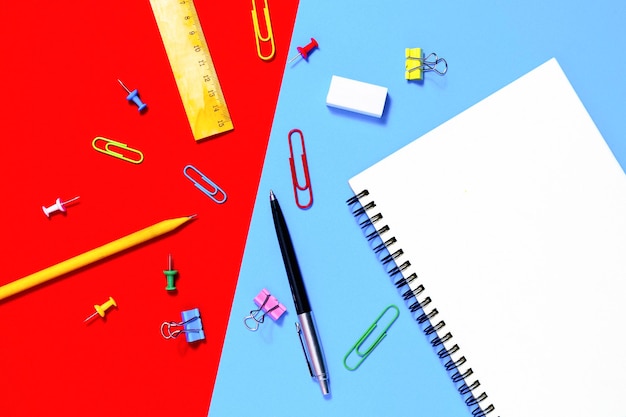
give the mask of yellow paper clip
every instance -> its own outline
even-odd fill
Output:
[[[309,209],[313,203],[313,194],[309,171],[304,139],[302,131],[298,129],[293,129],[288,133],[288,138],[290,153],[289,161],[291,170],[294,195],[297,206],[301,209]],[[305,184],[301,185],[298,178],[298,174],[295,162],[294,149],[292,137],[295,133],[300,136],[301,155],[301,168],[303,172]],[[299,191],[308,191],[308,201],[302,202],[301,200]]]
[[[387,307],[378,317],[375,321],[357,341],[344,357],[344,365],[348,370],[352,371],[356,370],[378,345],[387,334],[387,331],[399,316],[399,310],[397,306],[392,304]],[[391,320],[387,324],[369,347],[363,351],[362,347],[365,341],[369,339],[383,317],[386,316],[391,309],[393,309]],[[349,365],[348,360],[353,352],[360,358],[355,365]]]
[[[131,163],[138,164],[142,162],[144,157],[141,151],[128,147],[126,144],[102,137],[96,137],[92,142],[92,147],[96,150],[100,152]],[[122,150],[126,152],[126,154],[115,151],[114,148]],[[125,155],[134,155],[138,158],[132,158]],[[103,146],[100,142],[104,142]]]
[[[443,58],[439,58],[436,53],[431,53],[424,58],[422,52],[422,48],[405,48],[405,78],[408,80],[423,80],[423,72],[433,71],[440,75],[444,75],[448,70],[447,61]],[[443,65],[443,69],[438,69],[439,64]]]
[[[257,53],[260,59],[267,61],[273,58],[275,54],[275,45],[267,0],[264,0],[264,6],[263,11],[267,35],[265,37],[261,34],[255,0],[252,0],[252,17],[255,35]],[[271,46],[271,51],[269,55],[264,55],[261,50],[262,50],[261,43],[265,43],[269,42]]]
[[[183,170],[184,175],[199,189],[206,195],[214,201],[219,204],[221,204],[225,202],[227,198],[225,191],[220,188],[217,184],[212,181],[201,172],[193,165],[187,165]],[[193,171],[199,178],[202,182],[199,181],[192,177],[188,172],[189,170]],[[210,189],[206,187],[208,185]]]

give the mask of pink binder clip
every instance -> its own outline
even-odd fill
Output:
[[[286,310],[285,306],[278,301],[275,297],[271,295],[267,289],[263,289],[253,300],[255,304],[259,307],[259,309],[251,310],[249,316],[244,317],[244,325],[251,331],[256,331],[261,323],[263,323],[266,315],[268,315],[275,321],[281,317]],[[249,319],[254,321],[254,325],[250,326],[248,323]],[[262,312],[261,316],[257,316]]]
[[[290,157],[289,159],[291,170],[293,186],[295,200],[297,205],[301,209],[309,209],[313,203],[313,197],[307,159],[303,133],[298,129],[293,129],[289,132],[288,137],[290,152]],[[292,136],[295,133],[300,134],[302,169],[304,176],[305,184],[301,186],[298,179],[298,175],[295,163]],[[300,201],[300,195],[299,191],[305,192],[308,191],[308,202],[304,203]]]

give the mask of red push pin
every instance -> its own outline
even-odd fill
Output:
[[[297,48],[299,55],[297,55],[292,58],[288,61],[288,65],[289,64],[299,57],[299,56],[306,60],[308,59],[308,55],[310,54],[312,50],[318,47],[318,45],[317,41],[313,38],[311,38],[311,40],[308,44],[303,47],[297,47]]]

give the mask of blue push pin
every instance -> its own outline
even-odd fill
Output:
[[[125,89],[128,94],[129,95],[125,98],[129,101],[131,101],[135,103],[138,107],[138,111],[140,112],[144,110],[147,106],[145,103],[143,103],[139,97],[137,88],[135,89],[131,92],[123,83],[122,81],[118,79],[118,81],[123,88]]]

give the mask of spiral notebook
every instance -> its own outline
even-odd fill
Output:
[[[377,238],[383,242],[384,255],[379,256],[418,322],[452,377],[473,414],[508,417],[568,416],[626,417],[626,278],[626,176],[577,96],[557,61],[553,58],[492,95],[350,179],[349,183],[355,195],[349,202],[374,248]]]

